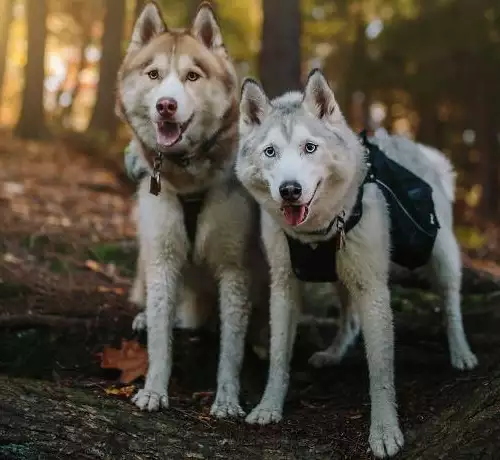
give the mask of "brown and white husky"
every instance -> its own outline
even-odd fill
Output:
[[[235,69],[225,49],[220,29],[211,7],[205,3],[201,5],[189,29],[168,29],[158,7],[150,2],[143,10],[134,27],[132,38],[118,76],[117,112],[133,131],[135,148],[139,149],[149,171],[139,185],[137,214],[140,255],[133,299],[140,304],[145,304],[146,315],[141,314],[135,319],[134,327],[147,325],[149,366],[144,388],[133,397],[133,401],[140,409],[154,411],[168,406],[168,387],[172,366],[172,332],[177,312],[187,327],[198,326],[205,316],[205,306],[220,304],[221,342],[217,392],[211,413],[219,417],[244,415],[239,403],[239,378],[250,306],[250,256],[256,252],[248,250],[255,236],[256,206],[235,179],[233,170],[238,140],[239,89]]]

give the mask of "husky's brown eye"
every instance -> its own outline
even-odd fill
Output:
[[[191,72],[188,72],[186,77],[187,79],[188,80],[193,82],[198,80],[200,77],[201,76],[197,73],[193,71],[189,71]]]
[[[159,78],[159,74],[158,70],[152,70],[147,73],[148,77],[152,80],[157,80]]]

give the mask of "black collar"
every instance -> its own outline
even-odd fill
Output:
[[[344,219],[343,214],[345,213],[343,213],[340,215],[335,216],[333,220],[325,227],[319,230],[307,231],[301,232],[303,231],[295,232],[300,235],[307,236],[325,236],[329,234],[333,227],[337,224],[337,227],[341,227],[344,223]]]

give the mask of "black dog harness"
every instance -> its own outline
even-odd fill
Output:
[[[425,265],[429,260],[440,225],[435,212],[431,186],[413,173],[392,160],[376,145],[368,141],[365,130],[361,134],[361,140],[366,151],[369,168],[364,180],[359,189],[356,202],[349,218],[343,227],[327,240],[312,244],[302,242],[287,235],[292,268],[298,279],[311,282],[334,282],[338,280],[336,265],[336,254],[341,246],[340,239],[360,222],[363,211],[362,202],[364,184],[375,183],[382,192],[388,205],[391,230],[391,260],[399,265],[412,269]],[[315,234],[328,234],[341,217],[337,215],[326,229]]]

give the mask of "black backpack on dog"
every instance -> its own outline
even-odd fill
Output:
[[[387,157],[377,145],[369,142],[365,131],[361,135],[363,144],[367,150],[370,167],[364,183],[375,182],[383,194],[389,207],[389,211],[391,227],[391,261],[410,269],[414,269],[425,265],[430,258],[438,231],[440,227],[436,214],[431,186],[412,172]]]

